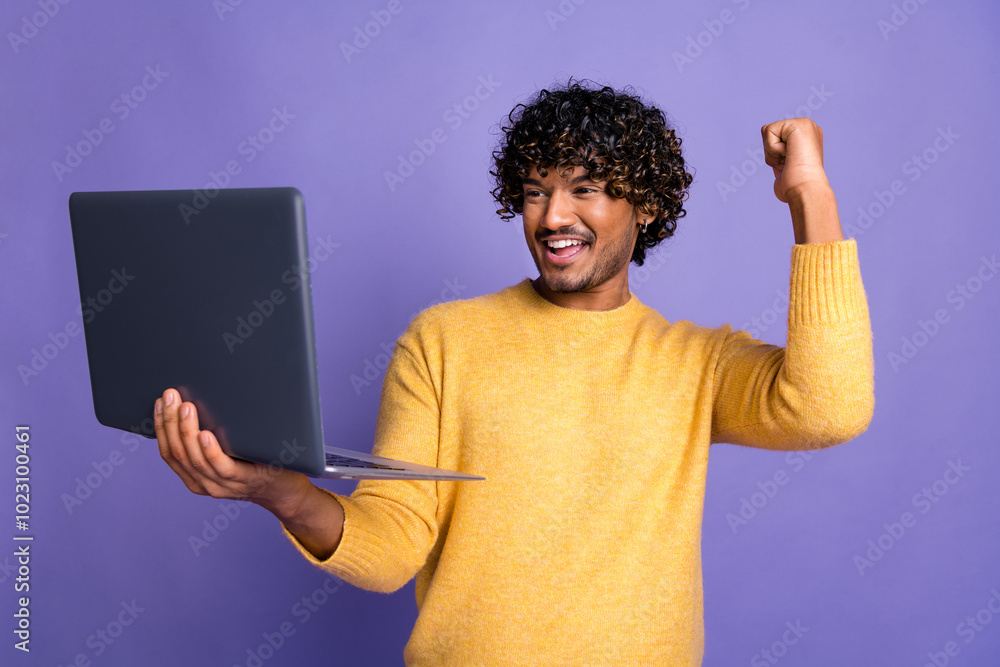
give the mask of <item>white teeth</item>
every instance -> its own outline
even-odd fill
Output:
[[[547,241],[549,247],[555,249],[562,248],[573,245],[581,245],[585,243],[578,240],[560,240],[558,241]]]

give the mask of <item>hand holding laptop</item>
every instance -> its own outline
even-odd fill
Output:
[[[160,455],[191,492],[216,498],[250,501],[268,510],[278,518],[314,556],[323,560],[333,553],[339,543],[344,520],[343,509],[335,499],[315,487],[306,475],[294,471],[232,458],[225,453],[211,431],[200,429],[196,406],[192,403],[182,401],[178,392],[171,387],[154,403],[154,426]]]

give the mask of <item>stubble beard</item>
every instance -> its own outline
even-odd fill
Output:
[[[556,293],[571,293],[583,291],[596,287],[613,278],[631,261],[635,240],[632,234],[625,234],[620,239],[597,256],[589,270],[582,275],[573,276],[568,273],[573,270],[573,265],[554,267],[553,273],[547,276],[542,272],[540,259],[532,255],[541,279],[550,290]],[[594,251],[594,246],[590,245],[589,251]]]

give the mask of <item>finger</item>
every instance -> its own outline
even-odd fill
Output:
[[[242,461],[238,461],[227,455],[223,450],[212,432],[203,429],[198,436],[202,454],[208,468],[221,480],[238,480],[247,476],[248,470],[243,470],[243,465],[249,465]]]
[[[162,410],[163,427],[170,456],[182,466],[190,471],[190,465],[186,448],[180,433],[179,424],[179,410],[182,403],[178,392],[173,389],[168,389],[164,392]]]
[[[163,409],[163,398],[161,397],[156,399],[154,406],[154,430],[156,437],[158,447],[161,457],[165,460],[169,460],[169,449],[163,423],[162,411]]]
[[[787,126],[781,130],[786,146],[786,159],[791,159],[797,164],[822,166],[823,160],[822,129],[810,119],[806,118],[787,120]]]
[[[225,453],[214,434],[206,430],[202,430],[198,437],[205,460],[213,471],[213,475],[207,478],[206,488],[211,496],[245,500],[249,500],[252,495],[257,493],[269,484],[273,475],[280,471],[270,467],[233,458]]]
[[[165,399],[162,397],[154,403],[154,428],[156,435],[158,447],[161,457],[192,493],[205,494],[205,488],[197,482],[177,460],[171,450],[164,422],[163,414]]]
[[[765,148],[769,148],[773,149],[784,144],[785,138],[782,134],[786,134],[785,129],[787,124],[783,121],[769,123],[761,127],[762,137]]]
[[[181,438],[190,468],[195,473],[195,477],[203,476],[211,478],[215,478],[215,470],[207,463],[199,438],[200,431],[196,407],[191,402],[183,402],[178,409],[178,431]]]
[[[787,150],[787,145],[781,135],[782,131],[783,125],[778,123],[771,123],[761,127],[763,145],[765,156],[765,162],[768,166],[775,167],[783,163]]]
[[[154,402],[154,429],[160,454],[163,459],[168,462],[174,460],[164,422],[164,408],[167,392],[165,391],[163,395]]]
[[[201,489],[195,493],[211,494],[211,487],[215,481],[209,477],[210,471],[201,454],[196,438],[198,431],[197,420],[193,405],[182,401],[179,392],[170,388],[165,394],[163,413],[164,427],[171,455],[186,475],[181,478],[192,481],[187,487]]]

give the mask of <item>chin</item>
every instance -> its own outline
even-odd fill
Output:
[[[574,277],[559,273],[554,275],[546,276],[541,274],[541,278],[547,288],[553,292],[562,294],[571,293],[582,291],[589,286],[589,282],[586,277]]]

